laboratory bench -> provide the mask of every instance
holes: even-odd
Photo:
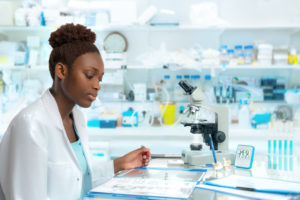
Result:
[[[204,180],[216,179],[226,177],[230,175],[249,176],[249,177],[264,178],[275,180],[290,181],[300,183],[300,172],[299,174],[300,166],[300,162],[296,160],[297,164],[295,166],[292,171],[276,170],[272,169],[268,169],[268,160],[267,156],[263,155],[256,155],[251,169],[245,169],[237,168],[232,165],[226,169],[217,170],[217,171],[212,168],[207,167],[202,169],[208,169],[204,177]],[[232,195],[220,192],[213,191],[202,189],[196,187],[189,199],[189,200],[210,199],[218,200],[237,199],[250,199],[246,198]],[[198,169],[202,167],[190,166],[182,163],[180,159],[168,158],[155,158],[157,159],[152,159],[148,167],[169,168],[187,168]],[[101,197],[86,197],[85,200],[104,199]],[[292,197],[292,199],[300,199],[300,195]],[[105,199],[109,199],[106,196]]]

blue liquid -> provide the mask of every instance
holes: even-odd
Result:
[[[287,171],[288,169],[288,161],[287,156],[288,142],[287,140],[284,140],[284,170]]]
[[[273,155],[274,153],[273,162],[273,169],[277,169],[277,158],[276,151],[277,141],[275,140],[273,140]]]
[[[282,140],[279,140],[279,145],[278,143],[279,147],[278,146],[279,153],[279,170],[282,170]]]

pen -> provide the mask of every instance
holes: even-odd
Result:
[[[209,135],[210,141],[210,145],[212,150],[214,161],[214,163],[217,163],[217,161],[214,148],[213,141],[211,135]]]

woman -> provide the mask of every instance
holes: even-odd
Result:
[[[53,83],[52,87],[43,94],[41,98],[23,110],[13,119],[1,141],[0,148],[0,199],[28,199],[32,200],[55,199],[79,199],[93,187],[108,180],[118,171],[137,167],[148,166],[150,151],[146,148],[140,148],[112,161],[104,162],[99,165],[93,165],[88,149],[88,143],[86,122],[82,114],[75,106],[76,104],[82,107],[89,107],[96,98],[104,72],[104,65],[99,51],[95,45],[96,35],[88,29],[81,25],[67,24],[62,26],[50,35],[49,42],[53,48],[49,60],[49,68]]]

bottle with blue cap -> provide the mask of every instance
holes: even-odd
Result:
[[[184,91],[179,84],[180,81],[183,80],[183,76],[181,75],[176,75],[176,77],[174,87],[173,97],[174,101],[179,102],[183,102],[188,100],[187,96],[185,94],[184,96]]]
[[[254,54],[254,49],[253,45],[245,45],[244,47],[245,61],[244,59],[245,64],[251,64],[254,60],[254,56],[253,58]]]
[[[171,80],[171,76],[167,74],[165,75],[164,76],[164,86],[165,92],[163,94],[162,100],[165,101],[171,101],[173,98],[173,85]]]
[[[224,67],[229,63],[228,52],[227,53],[228,47],[227,45],[221,45],[220,52],[220,64]]]
[[[199,88],[200,86],[200,75],[196,74],[192,75],[191,74],[191,79],[190,83],[191,85]]]
[[[234,49],[229,49],[227,50],[228,58],[229,65],[236,65],[237,64],[237,60],[235,56],[235,52]]]
[[[239,127],[242,128],[250,128],[250,116],[249,105],[248,107],[249,103],[249,100],[247,99],[240,99],[240,107],[238,115],[239,123]]]
[[[215,103],[214,84],[213,86],[212,78],[210,74],[206,74],[204,78],[203,88],[203,92],[205,93],[206,100],[205,98],[205,103],[209,103],[210,104]]]

